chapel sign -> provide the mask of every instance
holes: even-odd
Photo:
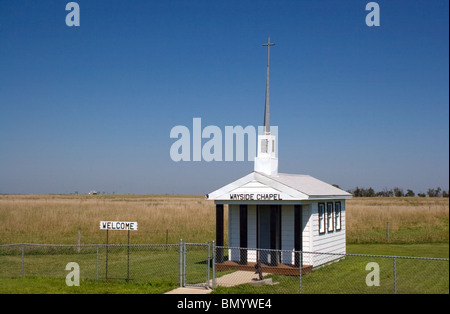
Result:
[[[244,201],[246,200],[265,201],[282,200],[281,195],[282,194],[256,193],[241,193],[239,194],[230,194],[230,200],[235,200]]]

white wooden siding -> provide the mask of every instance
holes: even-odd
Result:
[[[318,208],[318,201],[311,204],[312,213],[311,217],[312,223],[312,243],[309,251],[315,252],[346,254],[346,249],[345,216],[345,200],[332,200],[333,202],[340,201],[341,203],[341,230],[337,231],[334,227],[332,232],[328,232],[328,224],[325,229],[325,233],[319,235]],[[332,255],[326,255],[314,254],[312,264],[314,266],[318,266],[339,258],[338,256]],[[334,209],[334,203],[333,205],[333,211]],[[326,201],[324,201],[325,205]]]
[[[295,264],[294,249],[295,242],[294,235],[294,228],[295,224],[294,217],[294,205],[283,205],[281,209],[281,249],[284,250],[292,251],[292,253],[288,252],[282,252],[281,262],[285,264]]]
[[[281,250],[293,250],[294,248],[294,205],[283,205],[281,211]]]
[[[311,237],[311,225],[312,225],[310,217],[311,210],[311,206],[309,205],[303,205],[302,208],[302,223],[303,221],[302,230],[302,250],[305,251],[310,251],[312,238]]]
[[[307,252],[311,250],[312,242],[312,228],[311,209],[311,205],[306,205],[306,204],[302,206],[302,224],[303,222],[302,228],[303,232],[302,233],[302,251],[306,251]],[[303,254],[303,264],[308,265],[312,265],[313,263],[311,256],[307,254]]]

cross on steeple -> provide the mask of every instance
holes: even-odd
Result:
[[[264,131],[266,134],[270,134],[270,102],[269,81],[269,71],[270,51],[270,46],[274,46],[275,44],[270,42],[270,36],[268,36],[268,40],[267,44],[263,44],[262,46],[266,46],[268,50],[267,61],[267,68],[266,89],[265,105],[264,122]]]

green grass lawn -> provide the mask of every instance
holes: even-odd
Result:
[[[424,257],[445,258],[449,258],[449,243],[420,243],[418,244],[347,244],[347,253],[352,254],[363,254],[382,255],[403,256]]]
[[[89,280],[82,280],[79,286],[67,286],[65,282],[65,278],[53,278],[31,277],[25,277],[27,278],[0,279],[0,294],[161,294],[176,288],[177,286],[170,282],[159,281],[144,283],[128,283],[122,280],[97,281]]]

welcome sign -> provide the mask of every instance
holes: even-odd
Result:
[[[103,230],[128,230],[137,231],[138,229],[138,223],[136,222],[113,221],[112,221],[100,221],[100,229]]]

